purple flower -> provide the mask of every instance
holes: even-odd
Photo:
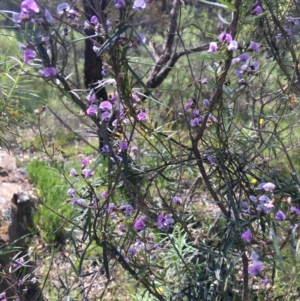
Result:
[[[259,15],[262,14],[262,7],[261,7],[259,2],[257,0],[254,5],[253,5],[251,10],[251,14],[255,15]]]
[[[110,203],[107,208],[107,212],[111,213],[111,212],[115,210],[116,207],[114,203]]]
[[[294,26],[299,24],[299,21],[294,19],[293,17],[289,16],[287,16],[286,19],[287,22],[292,24]]]
[[[86,157],[85,160],[84,158],[81,164],[81,167],[84,168],[88,166],[89,165],[89,161]]]
[[[135,247],[131,246],[132,247],[129,247],[127,254],[128,252],[128,256],[132,256],[131,257],[136,255],[137,253],[137,249]]]
[[[256,276],[260,275],[262,270],[263,266],[262,262],[258,261],[254,261],[252,265],[248,267],[248,271],[250,275],[255,276]]]
[[[62,3],[57,6],[57,10],[58,14],[63,14],[70,10],[70,5],[67,3]]]
[[[257,198],[254,196],[249,196],[249,198],[252,202],[256,204],[257,202]]]
[[[105,111],[101,113],[101,121],[105,122],[109,122],[112,116],[112,113],[109,111]]]
[[[182,204],[182,198],[178,197],[179,196],[174,196],[172,200],[173,202],[174,203],[178,205]]]
[[[127,204],[122,204],[119,208],[120,210],[125,211],[125,217],[130,217],[132,214],[133,209],[131,205]]]
[[[249,228],[246,232],[242,233],[241,238],[247,242],[250,243],[252,240],[252,233],[250,229]]]
[[[27,49],[26,51],[25,49],[24,56],[24,60],[26,64],[30,63],[30,61],[34,59],[36,56],[35,52],[33,50],[29,49]]]
[[[112,109],[112,104],[108,101],[102,101],[100,104],[99,108],[103,111],[111,111]]]
[[[94,93],[88,96],[87,97],[88,102],[93,103],[96,101],[96,94]]]
[[[238,45],[237,41],[233,40],[232,40],[228,46],[227,49],[230,51],[236,51],[238,49]]]
[[[260,46],[256,43],[252,41],[250,41],[250,43],[249,48],[253,51],[258,52],[260,48]]]
[[[128,142],[126,141],[121,141],[119,144],[121,150],[127,150],[128,148]]]
[[[229,34],[225,32],[222,32],[219,36],[218,38],[220,42],[224,42],[224,41],[228,43],[231,43],[232,41],[232,36]]]
[[[118,227],[118,230],[122,232],[125,232],[126,230],[126,228],[124,224],[120,224]]]
[[[141,112],[137,114],[137,117],[138,121],[143,121],[147,119],[147,114],[145,112]]]
[[[286,28],[288,29],[285,29],[287,35],[290,36],[291,36],[292,32],[290,28]]]
[[[101,152],[104,153],[109,153],[110,149],[109,151],[109,146],[108,145],[105,145],[101,148]]]
[[[116,2],[114,6],[117,8],[125,7],[126,5],[124,0],[116,0]]]
[[[71,168],[70,173],[71,178],[72,177],[76,177],[79,176],[79,175],[75,169],[73,168]]]
[[[211,42],[209,46],[208,53],[213,53],[217,51],[218,50],[217,43],[215,42]]]
[[[106,68],[102,67],[101,75],[102,74],[105,78],[108,74],[108,70]]]
[[[21,3],[21,11],[25,13],[38,13],[40,12],[40,8],[38,4],[33,0],[26,0]]]
[[[274,184],[270,182],[266,183],[264,183],[263,187],[262,185],[262,189],[264,189],[266,191],[274,191],[275,187],[276,187],[275,184]]]
[[[3,291],[0,295],[0,298],[5,298],[6,294],[5,290],[4,293]]]
[[[265,285],[269,284],[269,280],[266,278],[262,280],[263,284]]]
[[[210,104],[211,103],[210,100],[206,99],[204,99],[203,102],[203,106],[208,107]]]
[[[253,62],[251,62],[250,66],[249,66],[252,71],[254,71],[258,69],[259,67],[259,62],[255,61]]]
[[[96,116],[98,113],[98,106],[94,104],[92,104],[92,106],[91,104],[87,110],[87,115],[92,116]]]
[[[54,77],[57,73],[56,69],[53,67],[47,67],[43,70],[39,70],[39,72],[40,76],[41,76],[45,78],[50,78]]]
[[[286,219],[286,215],[280,210],[276,213],[275,218],[276,220],[283,221]]]
[[[90,22],[91,24],[96,25],[98,23],[99,23],[98,17],[94,15],[94,16],[91,17]]]
[[[132,98],[135,102],[139,102],[140,100],[139,96],[136,94],[132,94]]]
[[[73,205],[86,206],[86,201],[83,199],[73,198],[72,197],[71,202]]]
[[[82,170],[82,175],[83,175],[85,179],[90,178],[92,178],[94,174],[94,171],[90,169],[86,169]]]
[[[195,107],[195,104],[193,100],[192,99],[188,99],[187,103],[184,105],[184,109],[187,110]]]
[[[76,194],[76,190],[74,188],[70,188],[69,190],[68,188],[67,195],[70,197],[74,197]]]
[[[133,226],[136,231],[139,231],[144,229],[146,225],[145,223],[146,219],[146,215],[145,217],[144,215],[140,217],[134,224],[134,226]]]
[[[195,117],[197,118],[192,119],[190,123],[192,127],[197,127],[202,121],[202,117]]]
[[[264,195],[260,196],[258,200],[263,203],[268,203],[272,200],[268,197],[269,196]]]
[[[241,54],[239,57],[238,56],[240,62],[243,64],[244,64],[250,59],[250,55],[246,53]]]
[[[101,193],[101,198],[107,198],[109,196],[109,192],[107,191],[105,191]]]
[[[52,23],[53,22],[53,18],[49,10],[45,9],[45,18],[48,23]]]
[[[298,207],[291,206],[290,211],[292,214],[300,215],[300,209],[296,208]]]
[[[14,262],[12,266],[14,267],[12,268],[17,268],[22,266],[26,263],[25,262],[23,258],[19,258],[21,259],[18,259],[15,261]]]
[[[132,145],[131,150],[133,153],[137,153],[138,151],[138,147],[137,146],[133,146]]]
[[[143,0],[135,0],[133,4],[133,9],[139,11],[144,10],[146,7],[146,2]]]
[[[161,214],[158,216],[157,223],[157,228],[164,231],[169,229],[173,227],[174,223],[174,219],[172,218],[172,214],[168,214],[164,216],[165,215]]]

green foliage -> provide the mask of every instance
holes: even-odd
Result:
[[[53,170],[54,164],[48,164],[44,162],[36,160],[31,160],[28,165],[28,171],[30,179],[37,189],[37,192],[41,202],[34,217],[34,222],[36,229],[47,242],[50,243],[60,242],[64,237],[66,233],[67,221],[72,215],[72,210],[66,202],[67,197],[66,193],[68,186],[64,180],[57,172],[54,168]]]

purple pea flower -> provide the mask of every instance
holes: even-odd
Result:
[[[121,8],[126,6],[125,1],[123,0],[116,0],[116,2],[114,6],[117,8]]]
[[[137,11],[140,11],[145,9],[146,7],[146,2],[143,0],[135,0],[133,4],[133,9]]]
[[[130,217],[132,214],[133,209],[131,205],[127,204],[122,204],[119,208],[120,210],[125,211],[125,217]]]
[[[228,43],[231,43],[232,41],[232,36],[229,34],[225,32],[222,32],[219,36],[218,38],[220,42],[224,42],[224,41]]]
[[[101,75],[102,74],[105,78],[108,74],[108,70],[106,68],[102,67]]]
[[[73,198],[72,197],[71,202],[73,205],[86,206],[86,201],[83,199]]]
[[[228,46],[227,49],[230,51],[236,51],[238,49],[238,45],[237,41],[233,40],[232,40]]]
[[[90,169],[86,169],[82,170],[82,175],[83,175],[85,179],[90,178],[92,178],[94,174],[94,171]]]
[[[250,41],[249,49],[253,51],[258,52],[260,48],[260,46],[256,43],[252,41]]]
[[[53,18],[49,10],[45,9],[45,18],[48,23],[53,23]]]
[[[210,104],[211,103],[210,100],[206,99],[204,99],[203,102],[203,106],[208,107]]]
[[[73,168],[71,168],[70,172],[70,176],[73,177],[78,177],[79,175],[77,171]]]
[[[108,101],[103,101],[101,102],[99,107],[101,111],[111,111],[112,109],[112,104]]]
[[[266,278],[262,280],[263,284],[265,285],[269,284],[269,280]]]
[[[283,221],[286,219],[286,215],[280,210],[276,213],[275,218],[276,220]]]
[[[91,24],[96,25],[98,23],[99,23],[98,17],[94,15],[94,16],[91,17],[90,22]]]
[[[4,292],[0,293],[0,298],[5,298],[6,294],[5,290]]]
[[[101,198],[107,198],[109,196],[109,192],[107,191],[105,191],[101,193]]]
[[[145,112],[141,112],[137,114],[137,117],[138,121],[145,121],[147,118],[147,114]]]
[[[101,148],[101,152],[105,154],[105,153],[109,153],[110,149],[109,151],[109,146],[107,145],[105,145]]]
[[[57,11],[59,15],[60,13],[60,15],[65,13],[69,11],[70,9],[70,5],[67,3],[62,3],[57,6]]]
[[[97,94],[93,93],[92,94],[87,96],[86,99],[87,97],[88,102],[93,103],[96,101],[96,95]]]
[[[252,265],[248,267],[248,271],[250,275],[255,276],[261,275],[260,274],[261,272],[263,267],[262,262],[257,261],[252,264]]]
[[[81,166],[82,168],[86,168],[89,164],[89,160],[86,158],[82,160]]]
[[[252,5],[251,14],[254,15],[258,15],[262,14],[262,7],[261,7],[259,2],[257,0],[253,6]]]
[[[127,253],[129,254],[127,255],[131,257],[136,255],[137,253],[137,249],[135,247],[131,246],[131,248],[130,246]]]
[[[173,202],[174,203],[178,205],[182,204],[182,198],[178,197],[179,196],[174,196],[172,200]]]
[[[56,69],[53,67],[47,67],[43,70],[39,70],[39,72],[40,76],[41,76],[45,78],[50,78],[54,77],[57,73]]]
[[[109,111],[105,111],[101,113],[101,121],[105,122],[109,122],[112,116],[112,113]]]
[[[26,64],[30,63],[32,59],[33,60],[36,56],[36,53],[32,50],[31,49],[27,49],[26,51],[25,49],[24,56],[24,60]]]
[[[26,263],[25,262],[23,258],[19,258],[21,259],[18,259],[15,261],[14,262],[12,266],[14,267],[12,268],[17,268],[22,266]]]
[[[146,215],[145,217],[144,215],[140,217],[134,224],[134,226],[133,226],[136,231],[139,231],[144,229],[146,225],[145,223],[146,219]]]
[[[217,43],[215,42],[211,42],[209,46],[209,48],[207,52],[210,53],[214,53],[218,50]]]
[[[174,219],[172,218],[172,214],[168,214],[164,216],[165,215],[161,214],[158,216],[157,223],[157,228],[164,231],[169,229],[173,227],[174,223]]]
[[[112,212],[116,209],[116,207],[114,203],[110,203],[107,208],[107,212],[111,213]]]
[[[266,191],[274,191],[275,187],[276,187],[275,184],[274,184],[270,182],[266,182],[268,183],[263,183],[262,188],[263,189]]]
[[[69,190],[68,188],[67,195],[70,197],[75,197],[76,193],[76,190],[74,188],[70,188]]]
[[[253,236],[251,231],[249,228],[248,230],[243,233],[242,232],[241,238],[245,241],[249,243],[252,241],[252,236]]]
[[[124,151],[122,150],[127,150],[128,148],[128,142],[126,141],[121,141],[119,144],[121,150]]]
[[[134,154],[138,152],[138,147],[137,146],[133,146],[132,145],[131,150]]]
[[[40,8],[38,4],[33,0],[26,0],[21,3],[21,11],[25,13],[38,13],[40,12]]]
[[[192,119],[190,123],[192,127],[197,127],[202,121],[202,117],[195,117],[197,118]]]
[[[94,104],[92,104],[92,106],[91,104],[87,110],[87,115],[92,116],[96,116],[98,113],[98,106]]]
[[[188,99],[187,103],[184,105],[184,109],[187,110],[191,108],[195,107],[195,104],[193,100],[192,99]]]
[[[300,215],[300,209],[296,207],[292,206],[291,205],[290,212],[293,214]]]
[[[241,54],[239,57],[238,56],[240,62],[243,64],[244,64],[250,59],[250,55],[246,53]]]

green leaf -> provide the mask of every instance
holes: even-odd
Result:
[[[99,56],[109,47],[124,33],[127,29],[131,28],[131,26],[127,25],[122,27],[119,30],[107,40],[105,42],[101,47],[97,54],[97,56]]]

